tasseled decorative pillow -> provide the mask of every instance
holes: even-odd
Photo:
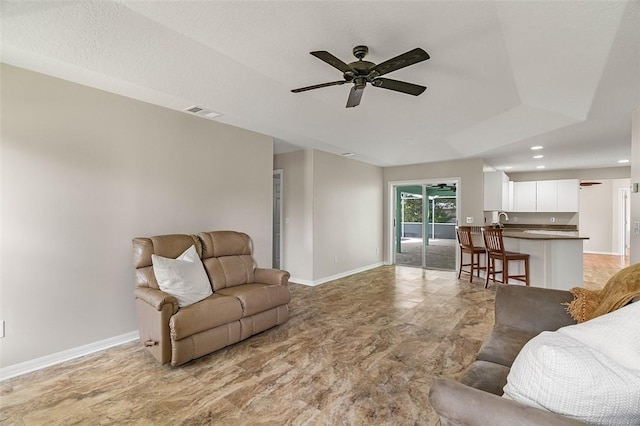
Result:
[[[640,295],[640,262],[623,269],[611,277],[603,289],[599,291],[589,290],[579,287],[575,287],[570,290],[574,297],[573,301],[566,304],[568,313],[579,323],[580,323],[616,310],[630,302],[633,298]]]

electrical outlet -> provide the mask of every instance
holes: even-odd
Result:
[[[336,256],[334,256],[334,263],[338,263],[338,257]]]
[[[376,254],[380,254],[380,249],[378,246],[376,249]]]
[[[640,222],[636,221],[635,223],[634,221],[634,232],[636,235],[640,235]]]
[[[512,219],[513,222],[518,222],[518,217],[515,217],[515,215]]]
[[[550,220],[550,222],[554,223],[556,220],[556,218],[555,217],[551,217]]]
[[[3,320],[1,321],[0,322],[0,338],[4,338],[5,336],[5,321]]]
[[[469,224],[473,224],[474,222],[474,218],[472,217],[467,217],[466,219],[466,223]]]

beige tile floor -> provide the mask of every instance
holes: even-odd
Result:
[[[319,424],[434,425],[437,421],[428,401],[428,391],[432,378],[440,376],[456,378],[471,362],[493,322],[494,287],[484,290],[482,280],[457,281],[455,272],[387,266],[315,287],[292,284],[291,318],[287,323],[178,368],[161,366],[137,343],[126,344],[0,383],[0,425],[182,424],[187,425],[216,424]],[[606,258],[606,269],[599,258],[585,259],[585,274],[595,288],[625,264]]]

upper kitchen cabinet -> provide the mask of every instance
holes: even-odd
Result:
[[[509,210],[509,177],[503,172],[498,171],[494,172],[484,172],[484,211],[505,211]]]
[[[536,212],[556,212],[558,207],[558,180],[550,180],[548,181],[536,181]]]
[[[514,182],[514,205],[513,211],[520,212],[578,212],[579,208],[579,181],[576,179],[568,179],[564,180],[555,180],[541,181],[519,182]]]
[[[514,182],[514,196],[513,211],[518,212],[536,212],[537,200],[537,182],[533,181],[528,182]]]
[[[580,187],[578,179],[567,179],[565,180],[558,180],[558,201],[557,212],[579,212],[579,193]]]

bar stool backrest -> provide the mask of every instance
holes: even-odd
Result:
[[[462,248],[473,249],[474,245],[473,244],[471,233],[471,227],[462,226],[456,229],[457,234],[459,243]]]
[[[496,228],[483,228],[483,236],[486,250],[490,253],[498,253],[502,254],[504,252],[503,233],[502,229]]]

